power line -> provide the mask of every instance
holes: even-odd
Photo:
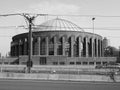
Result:
[[[10,16],[22,15],[22,13],[15,13],[13,14],[0,14],[1,17],[5,17]]]
[[[13,36],[1,35],[0,36],[1,37],[13,37]]]
[[[0,14],[1,17],[14,16],[19,15],[23,16],[24,14],[27,15],[31,15],[44,16],[66,16],[79,17],[111,17],[120,18],[120,15],[110,15],[112,16],[108,15],[77,15],[73,14],[75,15],[70,14],[72,15],[64,14],[44,14],[30,13],[16,13],[12,14]]]
[[[120,36],[108,36],[106,37],[113,38],[120,38]],[[0,37],[12,37],[14,36],[4,35],[0,35]]]
[[[39,16],[66,16],[79,17],[92,17],[90,18],[97,17],[120,17],[120,16],[112,16],[98,15],[66,15],[62,14],[64,15],[60,14],[57,15],[53,14],[43,14],[29,13],[16,13],[14,14],[0,14],[1,17],[14,16],[19,15],[24,17],[25,15],[29,16],[32,15],[36,15],[36,17]],[[95,28],[95,30],[120,30],[119,28],[115,29],[117,28]],[[3,29],[8,28],[13,28],[22,27],[20,26],[16,26],[18,27],[14,26],[8,26],[4,27],[5,26],[1,27],[0,28],[5,28]],[[87,27],[89,28],[86,27],[82,29],[93,29],[91,28]],[[24,28],[26,29],[25,26]],[[73,28],[74,28],[74,27],[73,26]]]
[[[110,31],[120,31],[120,28],[93,28],[96,30],[94,31],[99,30],[104,30],[107,31],[105,30]],[[82,28],[85,29],[93,29],[91,28]]]
[[[120,18],[120,16],[114,16],[102,15],[66,15],[62,14],[64,15],[60,14],[62,15],[58,14],[59,15],[52,14],[48,14],[48,16],[65,16],[78,17],[89,17],[93,18],[94,17],[111,17]]]
[[[26,28],[26,26],[22,25],[18,26],[0,26],[0,28],[6,28],[4,29],[11,28]]]
[[[106,37],[115,38],[120,38],[120,36],[108,36]]]
[[[19,25],[21,26],[0,26],[0,29],[14,29],[12,28],[18,29],[23,28],[24,29],[28,29],[28,27],[23,25]],[[120,31],[120,27],[99,27],[97,28],[96,26],[95,30],[104,30],[117,31],[115,30]],[[42,28],[47,27],[54,27],[52,28],[57,27],[55,26],[49,26],[39,25],[35,25],[34,24],[33,29],[41,29],[42,26]],[[91,27],[84,27],[81,29],[94,29]],[[59,28],[64,28],[66,27],[61,27],[57,26]],[[67,27],[65,28],[69,28],[71,27]],[[77,27],[73,27],[71,28],[75,28]]]
[[[99,27],[97,28],[98,27],[94,28],[96,30],[120,30],[120,27],[115,28],[117,27]],[[51,27],[49,28],[53,27],[51,28],[56,28],[56,26],[52,26],[42,25],[36,25],[32,28],[35,29],[39,29],[47,27]],[[80,28],[78,27],[65,27],[57,26],[57,27],[62,29],[67,28]],[[80,27],[83,29],[93,29],[92,27]]]

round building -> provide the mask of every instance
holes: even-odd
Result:
[[[107,62],[106,59],[103,58],[104,54],[104,45],[102,36],[100,36],[100,35],[87,32],[86,32],[81,28],[75,24],[71,22],[64,19],[57,18],[55,19],[49,20],[39,25],[34,29],[32,31],[32,60],[34,64],[41,65],[69,65],[79,64],[92,65],[95,63],[99,63],[99,64]],[[29,46],[28,33],[24,33],[16,35],[12,38],[11,47],[11,56],[14,57],[18,57],[19,55],[19,62],[20,64],[24,64],[27,62],[28,58]]]

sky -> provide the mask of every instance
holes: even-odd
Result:
[[[45,14],[64,15],[62,16],[47,16],[41,17],[43,16],[36,18],[36,19],[34,23],[38,25],[46,21],[57,17],[61,18],[66,19],[76,24],[82,28],[87,32],[93,32],[93,26],[92,17],[83,17],[63,16],[66,15],[92,15],[95,17],[94,24],[94,29],[95,27],[94,33],[98,34],[109,39],[109,44],[117,48],[120,46],[120,17],[96,17],[99,16],[120,16],[120,9],[119,11],[120,5],[120,0],[0,0],[0,14],[22,13],[34,13]],[[22,25],[27,25],[25,20],[24,17],[20,16],[11,16],[9,17],[0,17],[0,51],[2,55],[3,56],[7,54],[10,50],[10,44],[12,40],[12,36],[22,33],[27,32],[28,30],[18,27]]]

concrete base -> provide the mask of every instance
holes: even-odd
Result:
[[[116,75],[114,77],[115,80],[113,80],[109,77],[111,76],[99,75],[79,75],[65,74],[36,74],[30,73],[32,74],[18,73],[0,73],[0,78],[5,79],[33,79],[37,80],[35,79],[40,80],[62,80],[77,81],[93,81],[100,82],[98,81],[103,82],[111,82],[115,81],[116,82],[120,82],[120,76]]]

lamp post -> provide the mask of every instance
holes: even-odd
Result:
[[[93,52],[92,53],[93,55],[92,56],[94,60],[95,52],[95,40],[94,27],[94,23],[95,17],[93,17],[92,20],[93,32],[93,41],[94,39],[93,44],[93,48],[92,46]]]
[[[95,17],[92,18],[93,24],[93,35],[94,33],[94,23]]]

